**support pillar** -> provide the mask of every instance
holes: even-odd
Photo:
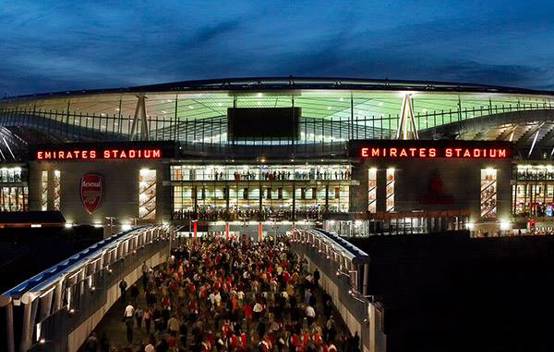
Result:
[[[130,138],[132,140],[149,140],[149,133],[145,102],[146,96],[142,95],[137,95],[137,99],[138,98],[134,116],[131,129]]]
[[[396,139],[408,140],[409,139],[419,139],[417,128],[415,122],[413,107],[413,99],[411,94],[406,94],[403,98],[400,116],[398,127],[396,135]]]

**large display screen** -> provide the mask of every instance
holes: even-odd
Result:
[[[283,107],[277,108],[228,108],[227,114],[228,116],[228,138],[235,141],[252,139],[256,140],[261,139],[298,139],[299,133],[299,119],[301,115],[301,108]]]

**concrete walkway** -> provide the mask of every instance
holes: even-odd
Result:
[[[146,305],[144,290],[142,289],[141,279],[136,284],[139,289],[139,294],[135,302],[131,297],[130,292],[131,286],[127,290],[127,303],[124,304],[120,298],[106,314],[95,330],[97,336],[99,340],[105,334],[110,344],[110,351],[143,351],[145,346],[148,342],[149,336],[146,332],[144,324],[139,328],[135,321],[133,332],[133,343],[128,345],[126,333],[126,326],[123,318],[126,305],[130,302],[136,308],[140,307],[145,309]],[[349,336],[348,329],[333,304],[332,308],[337,334],[337,344],[338,351],[345,351],[341,347],[341,338]],[[317,300],[316,309],[318,320],[321,326],[325,326],[323,289],[319,288],[315,292]],[[152,323],[151,331],[158,340],[163,337],[167,337],[166,333],[159,334],[154,332],[154,323]],[[190,346],[192,341],[192,326],[188,323],[188,346]],[[299,303],[303,301],[303,298],[299,297]],[[79,350],[84,352],[84,346]],[[184,352],[191,349],[182,349]]]

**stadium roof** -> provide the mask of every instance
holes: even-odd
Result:
[[[554,95],[554,92],[512,87],[479,84],[430,81],[347,78],[331,77],[327,78],[321,77],[290,77],[264,77],[232,78],[184,81],[129,87],[101,89],[64,91],[8,97],[1,100],[22,99],[29,98],[33,99],[51,97],[63,97],[93,94],[128,93],[184,92],[209,91],[241,91],[264,90],[302,90],[306,89],[341,90],[372,90],[458,92],[504,93],[523,94]]]

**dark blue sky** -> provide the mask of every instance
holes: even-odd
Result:
[[[0,92],[2,96],[37,92],[127,86],[193,79],[272,75],[327,76],[454,81],[505,85],[554,90],[554,2],[550,1],[468,0],[452,1],[265,1],[105,1],[18,1],[0,0]]]

